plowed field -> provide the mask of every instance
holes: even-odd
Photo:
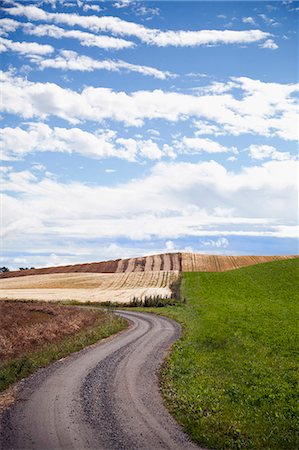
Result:
[[[232,256],[212,255],[189,253],[182,253],[182,265],[181,270],[184,272],[222,272],[230,270],[248,266],[271,261],[287,259],[297,257],[292,255],[288,256]]]
[[[64,273],[62,274],[83,273],[124,273],[156,271],[181,271],[185,272],[194,271],[202,271],[206,272],[211,271],[221,272],[260,263],[298,257],[294,255],[282,256],[231,256],[213,255],[189,253],[169,253],[136,258],[124,259],[82,264],[70,265],[66,266],[50,267],[38,269],[23,270],[7,272],[0,274],[0,278],[24,277],[30,275],[55,274]]]
[[[108,301],[122,303],[127,303],[135,297],[141,299],[152,296],[156,296],[167,298],[171,296],[170,284],[177,279],[179,271],[152,271],[150,272],[139,272],[107,274],[101,273],[79,273],[31,275],[22,277],[5,279],[0,280],[0,299],[44,300],[48,301],[73,300],[85,302],[89,301],[94,302],[104,302]]]

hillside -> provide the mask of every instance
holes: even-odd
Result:
[[[182,294],[187,300],[184,307],[156,309],[150,311],[165,315],[183,324],[184,334],[181,340],[176,343],[167,365],[164,370],[162,388],[169,407],[176,418],[197,443],[204,448],[223,449],[299,449],[298,430],[298,341],[299,294],[297,286],[299,264],[298,260],[278,261],[221,273],[183,273]]]
[[[223,272],[229,270],[261,263],[298,257],[296,255],[278,256],[233,256],[213,255],[190,253],[166,253],[164,254],[147,256],[143,257],[111,260],[107,261],[62,266],[50,267],[35,269],[12,271],[0,274],[0,278],[6,278],[33,275],[68,273],[125,273],[136,272],[159,271],[175,271],[190,272],[194,271],[205,272]]]

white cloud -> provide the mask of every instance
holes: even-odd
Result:
[[[129,6],[133,3],[133,0],[120,0],[114,3],[113,4],[114,7],[118,9],[125,8]]]
[[[165,246],[165,247],[167,251],[171,251],[175,250],[175,245],[173,241],[170,240],[166,241]]]
[[[147,132],[152,135],[152,136],[158,138],[156,137],[160,137],[160,132],[158,130],[154,129],[148,129]]]
[[[150,160],[161,159],[163,155],[163,153],[156,143],[151,140],[152,139],[146,140],[136,140],[132,138],[117,138],[116,143],[120,145],[126,149],[129,155],[132,155],[132,160],[134,160],[137,154],[139,154],[144,157],[150,159]]]
[[[94,15],[88,16],[82,16],[74,14],[58,13],[49,13],[35,6],[29,6],[19,4],[10,8],[3,8],[7,13],[14,16],[24,16],[33,21],[43,21],[64,24],[71,26],[80,26],[88,29],[94,32],[110,32],[116,35],[124,35],[133,36],[148,44],[160,46],[188,46],[209,45],[232,44],[246,44],[263,41],[272,35],[257,29],[253,30],[245,30],[241,31],[227,30],[171,31],[162,31],[158,29],[151,29],[139,24],[123,20],[117,17],[107,16],[99,17]]]
[[[25,42],[27,41],[21,42],[13,41],[0,37],[0,53],[10,51],[19,53],[23,55],[31,56],[42,55],[46,55],[54,52],[54,48],[49,45],[44,45],[34,42]]]
[[[83,120],[100,121],[106,119],[115,120],[133,126],[142,126],[145,120],[162,119],[172,122],[189,118],[204,119],[221,128],[223,133],[235,135],[250,133],[265,136],[272,136],[276,135],[284,139],[297,139],[297,127],[296,100],[294,95],[298,89],[296,84],[265,83],[260,81],[244,77],[234,78],[229,83],[231,91],[224,94],[211,93],[192,95],[160,90],[148,91],[138,91],[128,94],[124,92],[117,92],[107,88],[84,87],[81,92],[74,91],[62,88],[54,83],[35,83],[16,76],[9,72],[1,72],[2,88],[2,111],[19,115],[25,118],[31,118],[36,117],[42,120],[52,115],[76,124]],[[234,89],[238,90],[234,98]]]
[[[295,159],[297,159],[293,156],[288,152],[284,152],[278,151],[275,147],[267,145],[250,145],[249,148],[249,153],[252,159],[258,160],[269,159],[281,161]]]
[[[180,140],[174,141],[174,146],[178,149],[183,153],[192,153],[194,154],[203,152],[210,153],[223,153],[231,151],[236,151],[236,149],[227,147],[222,145],[217,142],[207,138],[190,138],[185,136]]]
[[[100,12],[101,10],[100,6],[95,4],[94,5],[84,4],[83,7],[83,11],[93,11]]]
[[[225,83],[223,82],[217,82],[213,81],[210,85],[204,87],[196,88],[195,87],[195,91],[202,94],[207,93],[218,94],[222,94],[231,91],[232,89],[237,87],[236,83],[232,81],[229,81]]]
[[[47,245],[54,248],[57,236],[63,241],[71,242],[77,239],[116,239],[126,238],[139,240],[159,238],[172,241],[183,236],[217,237],[216,242],[223,245],[225,241],[218,241],[219,236],[227,238],[232,235],[247,236],[297,237],[297,161],[270,161],[257,166],[245,167],[239,171],[231,172],[215,161],[195,163],[157,163],[147,176],[114,187],[90,186],[78,182],[60,183],[53,178],[45,177],[39,180],[29,171],[4,173],[2,185],[7,191],[3,197],[3,207],[6,212],[3,224],[5,246],[10,249],[18,247],[25,251],[34,242],[35,249]]]
[[[247,16],[249,17],[243,17],[242,20],[243,23],[252,25],[256,25],[255,21],[253,17]]]
[[[269,26],[271,26],[275,27],[280,25],[281,24],[274,19],[264,14],[259,14],[259,17],[261,17],[265,23]]]
[[[213,134],[215,136],[222,135],[220,134],[225,134],[221,129],[221,128],[216,125],[212,125],[211,123],[205,121],[199,120],[194,120],[194,125],[196,128],[195,135],[197,136]]]
[[[133,64],[120,60],[96,60],[87,56],[77,54],[76,52],[67,50],[62,50],[59,55],[52,59],[41,59],[36,61],[40,68],[52,68],[66,70],[83,71],[81,72],[88,71],[88,72],[98,70],[118,71],[124,70],[130,72],[136,72],[146,76],[151,76],[163,80],[169,77],[173,76],[170,72],[162,71],[152,67]]]
[[[201,240],[200,243],[203,247],[218,248],[227,248],[229,245],[229,240],[226,238],[222,237],[215,240],[210,239],[208,240]]]
[[[151,8],[142,4],[140,3],[142,2],[135,4],[135,7],[133,8],[133,12],[138,16],[142,16],[147,18],[144,20],[150,20],[155,16],[159,16],[160,14],[160,9],[156,7],[155,8]]]
[[[145,158],[153,160],[162,158],[163,153],[156,143],[151,140],[141,140],[118,138],[116,132],[109,130],[100,130],[94,134],[82,130],[78,128],[71,128],[69,129],[57,127],[51,128],[47,125],[42,123],[31,123],[24,129],[20,127],[14,128],[7,127],[0,130],[0,140],[2,149],[2,160],[8,160],[21,159],[26,155],[30,153],[43,152],[63,152],[70,153],[74,152],[90,158],[101,159],[111,157],[115,157],[131,161],[135,161],[138,158]]]
[[[267,39],[266,41],[258,45],[262,48],[268,49],[275,50],[279,48],[277,44],[271,39]]]
[[[45,172],[46,170],[46,166],[42,164],[38,163],[34,163],[32,166],[32,170],[40,171]]]
[[[78,40],[82,46],[91,47],[96,47],[106,49],[118,50],[126,48],[131,48],[135,46],[133,42],[126,40],[118,38],[108,36],[104,35],[98,35],[91,33],[78,30],[69,30],[58,27],[54,25],[39,25],[35,26],[30,23],[22,24],[24,33],[40,37],[43,36],[48,36],[55,39],[67,38],[72,39]]]
[[[6,36],[10,33],[16,31],[16,29],[20,26],[20,22],[16,21],[12,19],[6,18],[2,18],[4,19],[0,19],[0,35],[5,36]]]

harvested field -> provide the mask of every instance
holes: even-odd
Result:
[[[90,327],[98,323],[104,323],[107,319],[106,315],[99,311],[77,309],[72,307],[63,307],[55,305],[14,303],[8,302],[0,302],[0,361],[3,362],[9,359],[16,358],[30,351],[35,351],[45,344],[58,341],[63,337],[74,334],[80,330]]]
[[[88,275],[95,273],[99,274],[124,273],[136,273],[166,271],[179,271],[188,272],[192,271],[209,272],[221,272],[234,269],[261,263],[292,258],[296,258],[296,255],[280,256],[231,256],[213,255],[189,253],[166,253],[168,254],[154,255],[144,257],[106,261],[94,263],[80,264],[65,266],[52,267],[37,269],[23,270],[1,273],[0,278],[6,278],[23,277],[31,275],[69,274],[80,273],[85,273]]]
[[[135,258],[121,259],[92,263],[71,265],[65,266],[51,267],[36,269],[23,270],[7,272],[0,274],[0,278],[23,277],[23,276],[48,274],[63,273],[127,273],[136,272],[159,271],[168,271],[170,270],[181,271],[181,257],[179,253],[173,253],[171,254],[166,254]]]
[[[23,277],[0,279],[0,299],[25,300],[62,301],[75,300],[81,302],[108,302],[127,303],[134,298],[143,299],[146,297],[157,296],[168,299],[171,295],[170,284],[178,278],[179,271],[157,271],[155,272],[141,272],[106,274],[84,273],[51,274],[47,275],[31,275]]]
[[[211,255],[204,254],[182,253],[182,265],[181,270],[184,272],[222,272],[261,263],[294,258],[299,257],[294,255],[286,256],[233,256]]]

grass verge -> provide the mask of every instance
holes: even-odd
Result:
[[[191,437],[198,443],[208,448],[220,449],[294,449],[299,447],[298,431],[299,427],[298,392],[298,292],[296,288],[298,277],[298,259],[263,264],[222,273],[183,273],[182,293],[187,300],[186,305],[175,308],[151,309],[146,310],[169,316],[184,325],[183,337],[174,345],[172,353],[162,371],[162,390],[169,409]]]
[[[127,327],[127,322],[122,318],[108,311],[98,311],[99,318],[93,324],[93,325],[62,338],[57,341],[43,345],[35,351],[27,352],[20,356],[0,363],[0,392],[4,390],[17,381],[29,375],[41,367],[45,367],[49,364],[98,341],[122,330]]]

